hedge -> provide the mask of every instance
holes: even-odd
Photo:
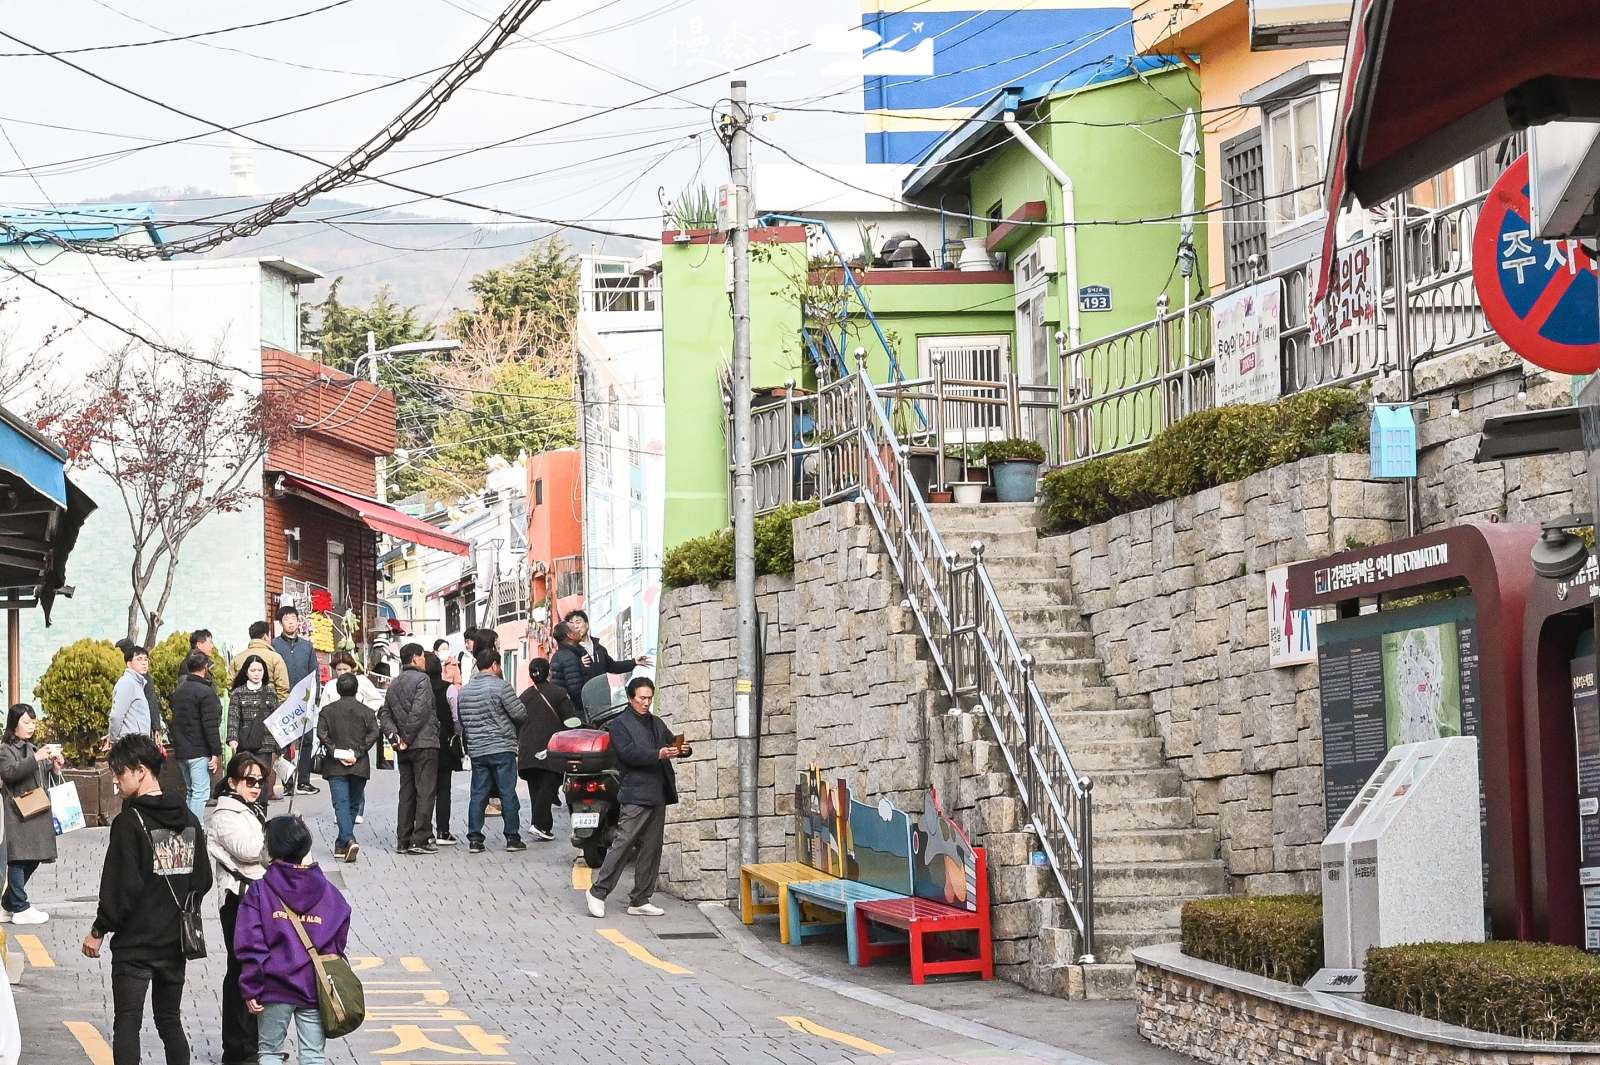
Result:
[[[1600,1041],[1600,959],[1573,948],[1522,942],[1501,941],[1482,943],[1433,943],[1369,949],[1366,962],[1366,1002],[1477,1030],[1519,1038],[1590,1042]]]
[[[1091,460],[1046,474],[1043,489],[1047,521],[1055,531],[1070,531],[1242,478],[1257,472],[1314,455],[1365,450],[1368,445],[1369,424],[1364,394],[1345,388],[1325,388],[1298,393],[1268,404],[1240,404],[1198,412],[1183,418],[1158,434],[1143,449]]]
[[[44,713],[43,738],[48,741],[61,742],[67,763],[76,766],[93,765],[99,754],[99,742],[107,734],[114,687],[126,669],[122,653],[110,641],[85,638],[58,649],[34,689],[34,695]]]
[[[662,580],[665,587],[674,588],[697,584],[713,584],[734,578],[734,535],[731,529],[723,530],[685,541],[668,550],[663,559]],[[756,520],[754,532],[757,574],[792,574],[794,567],[792,521],[819,509],[818,503],[807,502],[786,505]]]
[[[1319,895],[1306,895],[1246,896],[1195,900],[1185,903],[1181,912],[1182,951],[1187,955],[1296,985],[1302,984],[1323,967],[1322,903]]]

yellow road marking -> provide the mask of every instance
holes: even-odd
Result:
[[[862,1051],[876,1055],[887,1055],[895,1052],[890,1049],[861,1038],[827,1028],[801,1016],[786,1016],[778,1018],[797,1031],[842,1043]]]
[[[689,975],[692,971],[672,963],[661,960],[641,946],[614,929],[599,929],[598,933],[604,938],[621,948],[632,957],[673,975]]]
[[[430,972],[432,971],[422,959],[417,957],[402,957],[401,960],[402,967],[407,971],[412,972]]]
[[[113,1061],[112,1051],[104,1037],[93,1024],[81,1021],[65,1021],[64,1024],[75,1037],[83,1049],[92,1065],[112,1065]]]
[[[38,936],[30,934],[16,934],[14,937],[26,956],[29,963],[35,967],[55,967],[55,962]]]
[[[581,863],[574,866],[572,870],[572,889],[587,891],[592,887],[593,871],[586,863]]]
[[[360,971],[380,967],[384,964],[384,959],[380,957],[364,956],[351,956],[349,960],[353,971]]]

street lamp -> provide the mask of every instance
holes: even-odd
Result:
[[[423,341],[401,344],[381,349],[376,349],[374,332],[367,331],[367,352],[356,360],[354,370],[358,376],[362,359],[367,360],[368,380],[376,385],[378,381],[377,357],[434,352],[453,351],[463,347],[460,340]]]

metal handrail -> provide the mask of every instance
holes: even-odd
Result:
[[[976,703],[988,721],[1083,947],[1080,962],[1094,962],[1092,781],[1075,770],[1033,676],[1034,658],[1020,649],[983,560],[983,544],[973,542],[969,559],[947,550],[929,514],[920,486],[909,475],[905,449],[894,429],[884,399],[868,379],[863,351],[858,351],[856,372],[824,386],[818,394],[820,496],[824,502],[859,500],[871,514],[949,697],[956,703]]]

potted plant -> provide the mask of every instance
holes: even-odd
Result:
[[[984,444],[984,459],[990,470],[998,502],[1030,502],[1035,498],[1039,469],[1045,460],[1044,448],[1034,441],[1017,437]]]
[[[108,732],[113,688],[126,669],[122,655],[111,642],[86,638],[59,649],[34,689],[51,742],[61,742],[67,766],[63,776],[76,784],[87,822],[92,826],[106,826],[121,808],[107,764],[97,764],[102,740]]]

